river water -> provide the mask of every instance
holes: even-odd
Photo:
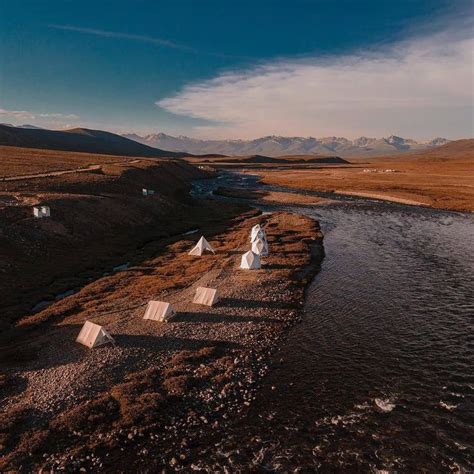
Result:
[[[474,215],[336,196],[338,202],[320,206],[281,206],[263,209],[269,211],[282,209],[307,215],[319,221],[323,230],[326,255],[320,272],[309,286],[302,321],[293,328],[276,356],[270,374],[266,376],[247,417],[237,422],[227,441],[228,447],[240,446],[234,464],[243,469],[252,465],[264,470],[289,471],[298,466],[304,471],[374,472],[381,470],[404,472],[453,472],[474,469]],[[202,184],[197,194],[208,192],[217,185],[238,185],[257,190],[256,177],[243,177],[233,173],[224,173],[218,181]]]

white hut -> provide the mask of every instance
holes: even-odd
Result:
[[[80,343],[90,348],[92,348],[100,346],[110,342],[113,344],[114,340],[108,332],[101,326],[90,321],[86,321],[83,326],[77,338],[76,337],[76,342]]]
[[[160,301],[149,301],[144,315],[143,319],[158,321],[162,322],[167,320],[176,314],[171,304],[166,302]]]
[[[217,290],[212,288],[202,287],[198,287],[194,298],[192,303],[199,304],[209,306],[213,306],[218,300]]]
[[[260,256],[251,251],[249,251],[242,255],[241,260],[240,268],[243,269],[260,269],[261,267]]]
[[[256,240],[252,242],[252,249],[251,247],[252,252],[260,256],[268,256],[269,250],[267,241],[259,238],[256,239]]]
[[[152,189],[143,188],[142,191],[143,196],[151,196],[155,194],[155,191]]]
[[[202,236],[199,240],[198,242],[189,253],[189,255],[200,256],[207,250],[215,254],[215,252],[206,239]]]
[[[37,206],[33,207],[33,215],[37,218],[51,217],[50,216],[50,207],[46,206]]]

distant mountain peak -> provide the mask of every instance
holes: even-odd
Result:
[[[343,137],[331,136],[319,138],[311,137],[289,137],[274,135],[269,135],[250,140],[235,139],[215,140],[206,140],[180,136],[176,137],[159,132],[140,137],[134,134],[124,135],[128,138],[153,147],[168,149],[173,151],[197,154],[216,154],[241,156],[262,155],[273,157],[302,154],[352,156],[384,155],[410,151],[415,151],[442,145],[449,141],[443,138],[436,138],[430,142],[422,143],[394,135],[384,138],[371,138],[363,136],[353,140]]]

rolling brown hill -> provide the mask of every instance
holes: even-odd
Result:
[[[29,129],[0,125],[0,145],[29,148],[95,153],[126,156],[157,157],[181,157],[189,155],[184,153],[166,151],[148,146],[109,132],[80,128],[63,131],[58,131],[39,129]]]
[[[350,158],[351,162],[357,163],[364,162],[370,162],[374,163],[380,161],[407,162],[420,161],[429,161],[462,160],[474,158],[474,139],[472,138],[452,141],[438,147],[425,150],[407,153],[402,153],[394,155],[382,155],[373,157],[359,156]]]
[[[463,159],[465,158],[474,159],[474,139],[464,139],[453,141],[439,147],[432,149],[407,155],[405,157],[442,160],[445,159]]]

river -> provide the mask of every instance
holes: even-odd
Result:
[[[302,321],[293,328],[274,359],[271,372],[265,378],[245,419],[238,420],[225,443],[229,449],[238,449],[234,464],[243,470],[251,465],[265,470],[288,471],[300,466],[303,471],[375,472],[381,470],[404,472],[453,472],[474,469],[474,215],[362,199],[333,196],[338,202],[316,206],[264,206],[265,211],[284,210],[308,215],[322,223],[326,255],[320,272],[308,288]],[[198,185],[197,194],[207,194],[218,185],[280,190],[274,187],[257,185],[255,177],[224,172],[219,179]]]

